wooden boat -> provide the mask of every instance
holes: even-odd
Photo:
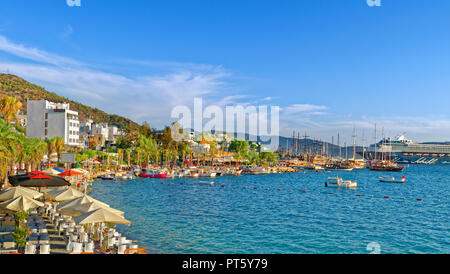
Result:
[[[341,179],[343,178],[337,177],[331,177],[333,178],[328,178],[328,181],[324,183],[326,187],[346,188],[357,188],[357,183],[356,181],[346,180]]]
[[[376,161],[378,162],[373,162],[369,163],[369,169],[375,171],[394,171],[399,172],[403,170],[405,166],[401,166],[396,163],[389,161]]]
[[[391,177],[385,176],[387,177],[380,177],[380,182],[395,183],[405,183],[406,181],[406,176],[402,176],[402,179],[396,179],[395,177]]]

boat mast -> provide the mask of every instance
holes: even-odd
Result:
[[[347,145],[347,144],[348,143],[344,142],[345,148],[345,156],[347,162],[348,160]]]
[[[353,161],[356,161],[356,130],[354,127],[353,142]]]
[[[363,156],[362,154],[363,158],[363,161],[365,161],[365,147],[366,143],[365,143],[366,141],[365,136],[365,132],[363,131],[362,139],[363,143]]]
[[[375,122],[375,130],[374,141],[375,139],[374,147],[375,151],[374,152],[374,160],[377,161],[377,125]]]
[[[331,153],[331,159],[333,159],[333,156],[334,152],[333,154],[334,150],[334,136],[332,136],[332,140]]]
[[[384,126],[382,129],[382,151],[381,149],[382,155],[382,161],[385,161],[385,143],[386,139],[385,141]]]
[[[340,145],[340,135],[338,132],[337,139],[337,143],[339,150],[339,157],[341,160],[342,156],[342,151]]]

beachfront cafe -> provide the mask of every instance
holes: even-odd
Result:
[[[65,179],[66,175],[79,175],[65,169],[63,176],[52,175],[42,172],[35,172],[9,177],[10,187],[0,192],[0,254],[147,254],[146,250],[139,247],[135,241],[129,239],[116,228],[116,224],[131,225],[130,221],[126,220],[122,211],[112,208],[107,204],[97,200],[83,192],[76,190],[70,182]]]

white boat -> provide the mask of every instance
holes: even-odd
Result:
[[[341,179],[343,178],[338,177],[334,177],[332,178],[328,178],[328,181],[324,183],[326,187],[346,188],[357,188],[357,183],[356,181],[346,180]]]
[[[185,176],[183,177],[190,178],[197,178],[199,177],[199,173],[198,173],[194,171],[189,171],[183,175]]]
[[[206,172],[205,173],[201,173],[200,172],[199,177],[216,177],[216,173],[212,172]]]
[[[403,176],[402,179],[396,179],[395,177],[391,177],[388,176],[384,177],[380,177],[380,182],[395,183],[405,183],[406,181],[406,176]]]

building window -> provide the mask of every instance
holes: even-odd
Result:
[[[48,121],[45,121],[45,127],[48,127]]]
[[[48,113],[45,113],[45,119],[48,119]]]
[[[45,128],[45,136],[47,136],[48,132],[47,128],[46,130]]]

